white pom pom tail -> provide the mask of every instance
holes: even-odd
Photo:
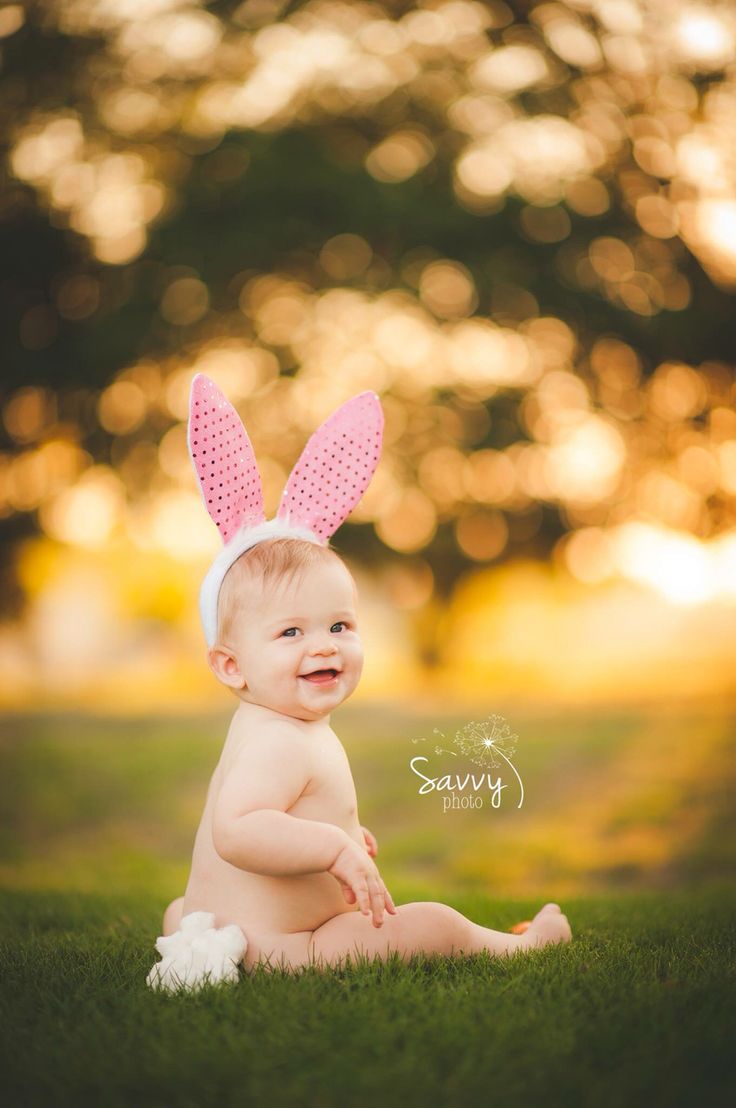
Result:
[[[237,983],[239,965],[247,949],[247,941],[240,927],[234,924],[214,929],[214,914],[195,911],[183,918],[178,931],[169,936],[161,936],[156,941],[156,949],[162,956],[161,961],[154,964],[146,978],[147,985],[153,989],[174,992],[181,990],[194,991],[207,983],[216,984],[222,981]]]

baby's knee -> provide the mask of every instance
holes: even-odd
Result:
[[[440,902],[415,902],[401,907],[407,927],[412,930],[425,949],[433,949],[440,953],[449,954],[460,951],[472,941],[472,924],[459,912],[450,906]]]

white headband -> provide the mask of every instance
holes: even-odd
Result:
[[[198,373],[192,381],[189,411],[188,446],[205,507],[220,531],[224,544],[204,578],[199,597],[200,616],[209,648],[216,642],[219,591],[227,571],[242,553],[262,541],[277,538],[297,538],[324,546],[360,500],[377,466],[382,444],[383,416],[378,395],[368,390],[345,402],[313,433],[289,476],[275,518],[265,520],[261,481],[252,446],[238,413],[210,379]]]

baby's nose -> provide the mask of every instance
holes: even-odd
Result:
[[[329,655],[337,652],[337,647],[333,640],[327,639],[316,641],[312,646],[310,653],[315,654],[325,654]]]

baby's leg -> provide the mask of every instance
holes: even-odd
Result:
[[[385,914],[383,926],[375,929],[370,918],[358,912],[337,915],[314,931],[308,946],[309,959],[321,964],[335,966],[349,953],[385,959],[395,951],[405,960],[415,953],[451,955],[476,953],[484,950],[502,956],[548,944],[570,941],[571,933],[568,922],[557,904],[544,905],[524,935],[515,935],[490,929],[474,923],[449,906],[436,902],[416,902],[397,907],[397,915]]]
[[[162,935],[167,936],[178,930],[181,922],[184,897],[182,896],[171,902],[164,913]]]

